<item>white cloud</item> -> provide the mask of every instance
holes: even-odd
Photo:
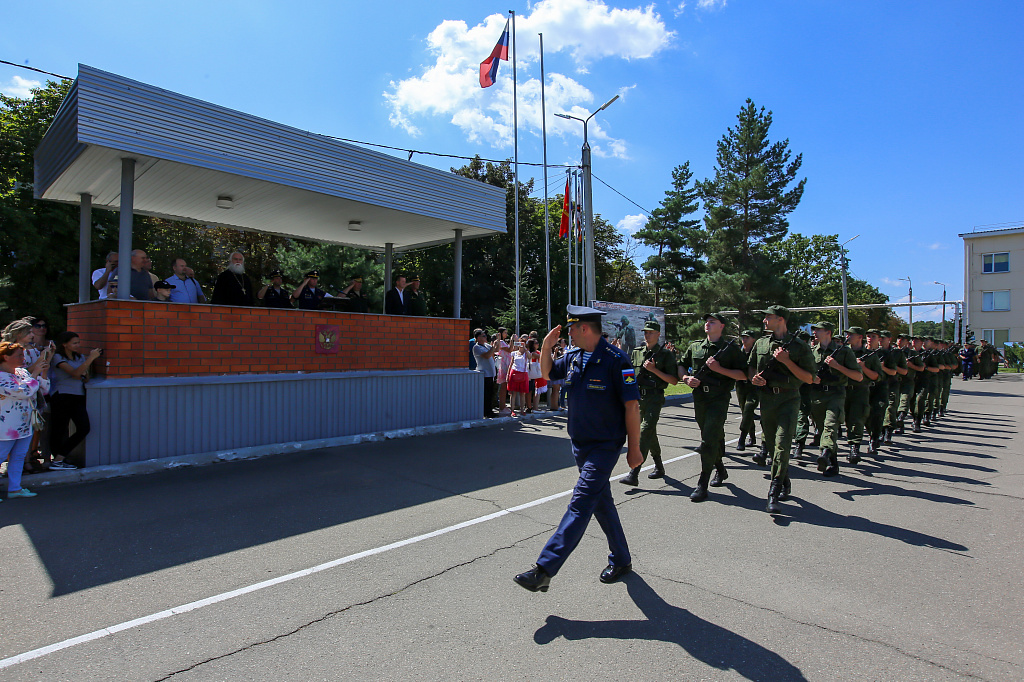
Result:
[[[906,282],[901,281],[897,279],[893,279],[886,277],[882,277],[880,281],[884,284],[893,287],[906,287]]]
[[[647,221],[647,216],[640,214],[634,215],[625,215],[616,225],[617,228],[632,237],[638,231],[644,227]]]
[[[697,5],[697,9],[708,10],[719,9],[725,7],[727,3],[727,0],[698,0]]]
[[[930,250],[937,250],[944,249],[948,248],[948,245],[940,242],[936,242],[926,246]]]
[[[392,82],[384,96],[391,108],[390,123],[415,136],[421,132],[415,121],[427,117],[442,116],[464,131],[469,141],[487,143],[494,147],[507,147],[513,139],[511,63],[501,62],[497,82],[487,90],[479,87],[479,63],[489,55],[504,28],[507,16],[495,13],[471,28],[462,20],[445,20],[427,36],[427,45],[433,59],[420,75]],[[645,8],[623,9],[610,7],[601,0],[543,0],[532,6],[530,13],[517,16],[518,114],[520,133],[541,135],[540,80],[529,76],[540,59],[536,34],[544,33],[546,56],[565,52],[573,58],[577,74],[586,74],[589,64],[604,58],[647,59],[669,46],[674,37],[652,5]],[[580,135],[580,123],[553,117],[553,113],[562,112],[585,118],[596,101],[591,91],[570,75],[548,71],[545,91],[549,134],[577,141]],[[627,151],[624,141],[612,137],[597,119],[591,121],[588,130],[595,156],[626,157]],[[621,96],[634,86],[619,90]]]
[[[26,98],[31,97],[31,89],[41,87],[42,83],[39,81],[26,79],[16,75],[8,82],[0,85],[0,93],[9,97]]]
[[[678,18],[680,16],[684,13],[686,6],[686,2],[679,2],[677,6],[673,10],[673,15]]]

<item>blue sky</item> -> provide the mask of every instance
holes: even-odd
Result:
[[[773,139],[789,138],[793,151],[804,155],[802,174],[809,179],[802,204],[791,216],[792,231],[861,237],[850,244],[851,270],[897,300],[906,296],[905,276],[913,278],[915,300],[940,298],[935,279],[950,284],[950,299],[963,296],[963,249],[958,234],[985,225],[1024,223],[1020,162],[1024,155],[1021,127],[1024,5],[1018,2],[834,2],[803,0],[687,0],[641,6],[608,1],[478,2],[218,2],[137,3],[104,1],[10,3],[0,33],[0,58],[74,76],[79,62],[303,129],[406,148],[494,158],[510,157],[510,67],[502,62],[496,86],[481,91],[475,71],[501,33],[507,8],[517,10],[520,96],[520,161],[541,161],[537,32],[544,31],[549,163],[569,163],[578,160],[581,125],[553,118],[557,111],[589,112],[617,93],[623,97],[591,122],[595,174],[647,210],[656,207],[668,185],[672,168],[688,159],[698,178],[712,173],[716,143],[748,96],[774,113]],[[641,210],[597,183],[594,210],[626,230],[642,225]],[[0,64],[0,91],[18,95],[38,74]],[[459,163],[453,160],[418,155],[415,160],[444,169]],[[940,311],[917,311],[914,318],[938,319]],[[549,184],[556,193],[562,184],[554,170]]]

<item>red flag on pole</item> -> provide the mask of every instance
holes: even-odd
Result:
[[[499,61],[502,60],[508,61],[509,33],[508,20],[506,26],[498,42],[487,59],[480,63],[479,81],[482,88],[487,88],[494,84],[497,73]]]
[[[567,175],[566,184],[564,194],[563,204],[558,235],[559,238],[564,238],[569,232],[570,203],[569,186],[569,179]]]

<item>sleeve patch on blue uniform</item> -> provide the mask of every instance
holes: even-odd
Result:
[[[625,384],[631,384],[635,383],[635,374],[634,369],[632,367],[622,370],[622,374],[623,380]]]

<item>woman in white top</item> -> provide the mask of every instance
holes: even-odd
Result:
[[[526,395],[529,389],[528,363],[529,357],[522,341],[513,336],[513,348],[507,381],[508,390],[511,395],[512,416],[516,416],[518,410],[520,414],[526,410]]]
[[[35,410],[35,402],[39,391],[47,392],[49,385],[47,374],[49,365],[45,362],[35,364],[31,370],[24,367],[24,348],[18,344],[5,341],[0,343],[0,461],[10,456],[8,467],[8,499],[20,497],[35,497],[35,493],[21,487],[21,482],[24,460],[30,446],[34,429],[32,416]]]
[[[507,394],[506,386],[507,378],[511,361],[511,346],[506,340],[508,337],[508,330],[503,327],[499,327],[497,334],[497,344],[498,354],[496,357],[496,381],[498,384],[498,404],[499,414],[505,409]]]

